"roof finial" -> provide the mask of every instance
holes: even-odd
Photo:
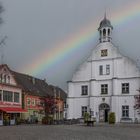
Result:
[[[105,7],[104,19],[106,19],[106,9]]]

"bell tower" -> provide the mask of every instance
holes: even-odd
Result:
[[[111,42],[112,38],[111,36],[112,34],[113,26],[112,26],[110,21],[106,18],[106,14],[105,12],[104,18],[100,23],[100,25],[98,29],[100,36],[99,41],[100,39],[100,43],[105,42]]]

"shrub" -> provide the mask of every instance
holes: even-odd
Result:
[[[109,115],[109,119],[108,117],[109,123],[110,124],[115,124],[116,119],[115,114],[114,112],[110,112]]]
[[[90,118],[90,114],[87,112],[85,113],[84,114],[84,122],[86,123]]]

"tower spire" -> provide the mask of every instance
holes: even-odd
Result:
[[[107,10],[105,9],[107,9],[105,5],[104,10],[104,19],[107,19]]]
[[[106,19],[106,10],[105,8],[104,19]]]

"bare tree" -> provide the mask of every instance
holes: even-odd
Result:
[[[0,51],[1,55],[0,53],[1,57],[0,55],[1,59],[1,65],[3,62],[4,55],[3,48],[5,44],[5,40],[7,37],[8,36],[4,36],[3,38],[2,36],[2,40],[0,37],[0,49],[1,49]],[[3,20],[1,15],[4,10],[2,3],[0,1],[0,26],[3,22]]]
[[[3,20],[1,16],[1,15],[4,10],[2,3],[0,1],[0,24],[4,23],[3,22]]]

